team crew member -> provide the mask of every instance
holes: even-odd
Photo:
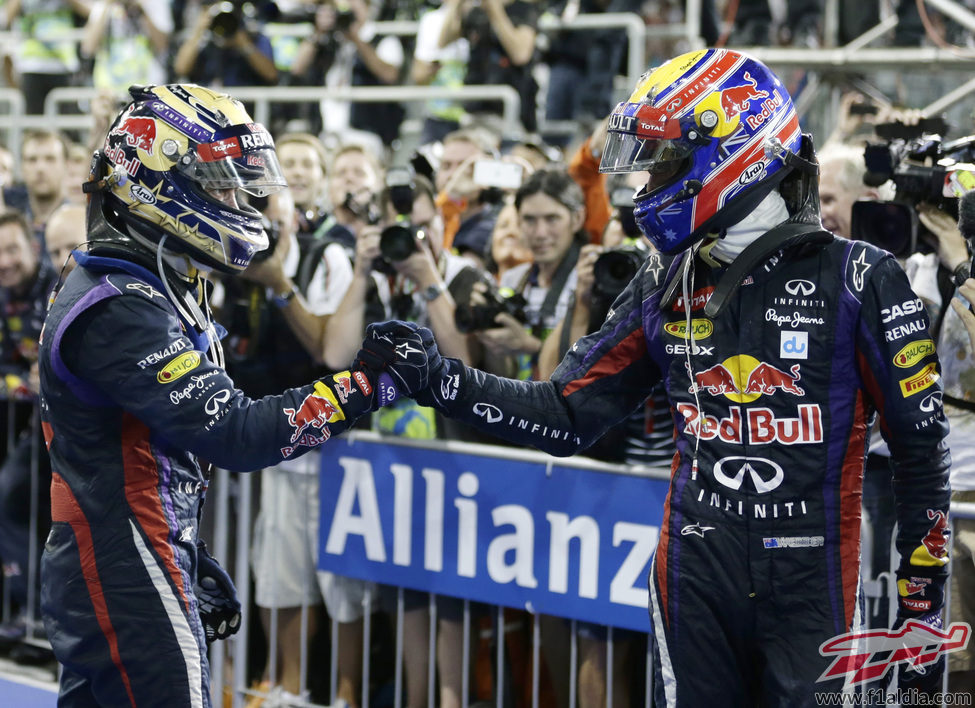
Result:
[[[247,399],[224,372],[220,344],[207,310],[206,270],[239,273],[267,243],[259,212],[238,202],[237,189],[262,197],[285,187],[270,135],[231,97],[192,85],[132,87],[133,101],[115,118],[102,149],[94,155],[88,219],[89,251],[74,253],[77,264],[58,293],[45,324],[40,357],[43,420],[52,462],[52,527],[42,561],[42,609],[50,641],[62,668],[59,705],[127,705],[210,706],[206,642],[236,632],[240,609],[231,580],[197,539],[209,463],[238,472],[268,467],[319,446],[382,401],[378,386],[404,367],[377,374],[356,368],[258,400]],[[405,393],[413,387],[400,379],[397,388]]]
[[[837,238],[820,227],[815,158],[784,86],[764,65],[738,52],[711,48],[679,56],[648,74],[612,114],[600,169],[606,172],[648,171],[650,180],[635,196],[635,218],[656,249],[614,304],[601,329],[575,343],[549,381],[524,382],[496,377],[440,357],[432,338],[428,347],[431,386],[416,398],[488,432],[562,456],[584,449],[641,404],[654,384],[663,380],[677,421],[677,454],[649,585],[657,706],[813,706],[815,692],[840,690],[852,673],[821,681],[837,657],[820,655],[820,645],[856,629],[859,559],[860,487],[873,412],[893,456],[898,518],[898,626],[910,619],[938,628],[947,565],[948,454],[937,359],[923,308],[893,256],[866,243]],[[901,664],[901,686],[939,691],[944,657],[916,672]],[[370,335],[391,334],[385,325],[374,327]]]

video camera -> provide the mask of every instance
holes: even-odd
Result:
[[[958,198],[975,186],[975,135],[946,142],[941,137],[948,127],[943,118],[926,118],[913,125],[897,122],[876,125],[876,133],[887,142],[867,145],[864,152],[866,171],[863,179],[866,186],[877,187],[890,180],[895,185],[895,195],[892,201],[857,201],[852,207],[851,238],[869,242],[890,252],[898,258],[904,258],[915,252],[933,250],[933,237],[918,221],[917,204],[928,203],[956,217],[958,213]]]

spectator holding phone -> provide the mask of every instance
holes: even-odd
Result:
[[[481,233],[486,231],[485,244],[489,238],[496,216],[482,199],[483,188],[474,181],[475,164],[479,161],[491,159],[497,155],[499,144],[497,136],[482,128],[467,128],[452,132],[444,138],[441,160],[435,176],[435,185],[438,191],[436,205],[440,209],[444,223],[444,248],[451,249],[459,235],[462,241],[479,241]]]

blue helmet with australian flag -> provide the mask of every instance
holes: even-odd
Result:
[[[634,216],[643,233],[662,253],[675,254],[694,245],[710,233],[718,233],[741,220],[778,185],[790,170],[789,155],[798,155],[802,139],[798,119],[790,97],[782,83],[764,64],[741,52],[725,49],[706,49],[683,54],[644,75],[628,99],[618,104],[611,114],[600,169],[604,173],[649,171],[649,182],[634,195]]]

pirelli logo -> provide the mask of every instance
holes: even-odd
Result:
[[[939,378],[935,364],[933,363],[927,365],[915,375],[899,381],[900,388],[904,397],[908,397],[926,389],[936,382]]]

